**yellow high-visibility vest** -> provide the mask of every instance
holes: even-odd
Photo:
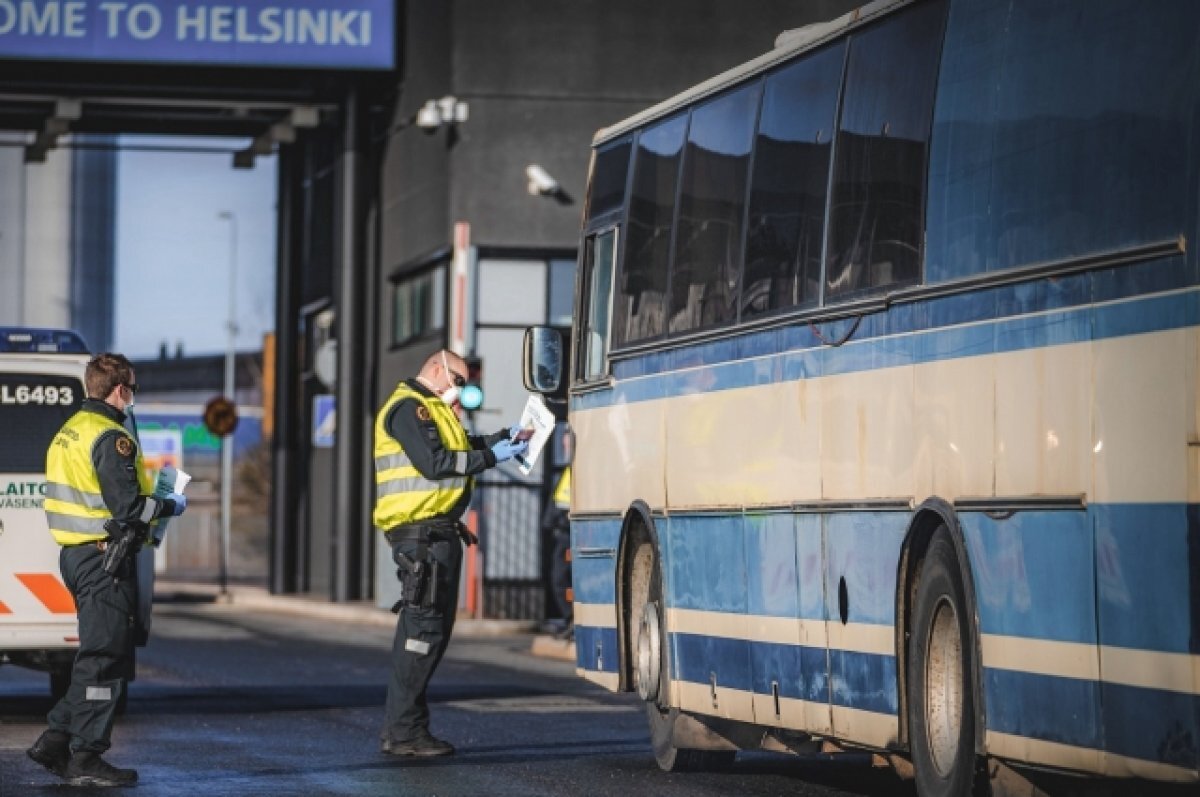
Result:
[[[137,450],[135,465],[141,494],[152,495],[155,485],[146,473],[141,452],[125,428],[118,423],[97,413],[85,410],[78,412],[67,421],[55,436],[47,452],[47,493],[43,506],[53,538],[61,545],[74,545],[107,538],[108,534],[103,525],[114,517],[102,498],[98,475],[92,459],[93,448],[102,434],[115,429]]]
[[[395,405],[406,399],[415,399],[426,409],[436,426],[445,449],[456,452],[467,451],[471,448],[466,431],[451,407],[437,397],[427,397],[402,381],[383,406],[375,419],[374,440],[374,458],[376,486],[376,502],[373,514],[373,524],[382,533],[397,526],[413,523],[444,515],[456,505],[474,481],[466,475],[437,480],[426,479],[414,466],[400,444],[386,431],[386,418]]]
[[[559,509],[566,510],[570,510],[571,498],[571,466],[567,465],[563,470],[554,492],[552,500]]]

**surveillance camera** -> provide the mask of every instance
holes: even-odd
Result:
[[[427,132],[432,132],[442,125],[442,115],[437,101],[430,99],[417,112],[415,120],[416,126]]]
[[[532,164],[526,167],[525,173],[528,180],[528,190],[531,195],[556,195],[561,189],[559,182],[555,179],[542,167],[536,164]]]

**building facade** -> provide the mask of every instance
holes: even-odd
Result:
[[[398,3],[398,72],[358,91],[340,134],[313,134],[283,154],[280,197],[293,196],[290,208],[281,202],[280,285],[280,351],[295,351],[279,367],[271,587],[277,591],[327,591],[335,599],[374,598],[381,606],[392,603],[394,568],[369,520],[373,493],[370,444],[372,414],[399,381],[414,374],[428,355],[445,345],[482,359],[485,406],[471,420],[485,433],[517,420],[526,398],[520,379],[520,335],[530,323],[569,326],[577,243],[593,133],[713,75],[769,50],[779,32],[844,14],[855,2],[764,0],[746,5],[720,1],[643,3],[583,0],[579,2],[454,0],[440,3]],[[539,579],[538,518],[550,487],[548,471],[539,468],[526,477],[503,466],[481,478],[480,523],[485,536],[483,612],[537,614],[542,604],[531,593],[515,603],[502,587]],[[338,443],[332,450],[312,446],[315,398],[327,392],[338,396]],[[363,207],[361,230],[315,228],[311,220],[350,194]],[[354,374],[356,385],[330,385],[317,375],[317,352],[330,349],[336,339],[338,382]]]

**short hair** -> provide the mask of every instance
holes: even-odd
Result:
[[[88,397],[96,399],[104,399],[118,386],[131,384],[133,375],[132,363],[123,355],[114,353],[103,353],[93,357],[87,364],[85,374],[85,384]]]

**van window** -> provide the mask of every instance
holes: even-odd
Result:
[[[0,473],[25,474],[44,474],[47,450],[54,436],[69,417],[77,411],[83,402],[84,390],[81,381],[76,377],[6,373],[0,375],[0,429],[3,435],[3,443],[0,447]]]

